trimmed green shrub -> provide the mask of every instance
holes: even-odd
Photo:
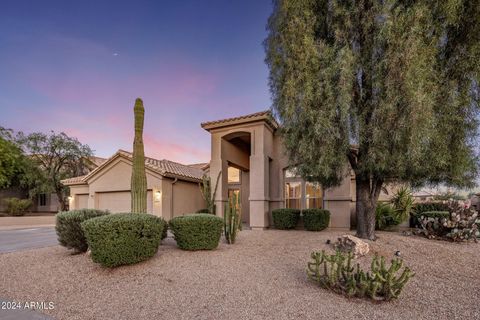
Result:
[[[325,229],[328,227],[330,220],[330,213],[328,210],[318,209],[306,209],[302,211],[304,226],[305,229],[309,231],[320,231]]]
[[[275,228],[278,229],[291,229],[295,228],[298,222],[300,215],[300,210],[297,209],[293,209],[283,208],[281,209],[276,209],[272,211],[273,223]]]
[[[92,209],[82,209],[80,210],[76,210],[60,212],[56,215],[56,225],[55,227],[59,243],[63,246],[69,249],[73,249],[78,252],[85,252],[88,248],[88,244],[81,226],[81,223],[89,219],[109,214],[109,211],[104,211]]]
[[[162,240],[166,238],[168,234],[168,223],[164,218],[160,217],[159,217],[163,224],[163,227],[161,239]]]
[[[450,216],[450,213],[447,211],[425,211],[427,212],[423,212],[417,216],[422,216],[428,218],[447,218],[447,220]]]
[[[224,222],[222,218],[209,214],[190,214],[188,215],[176,217],[170,220],[169,225],[179,248],[186,250],[210,250],[215,249],[218,245],[224,224]]]
[[[415,215],[421,214],[422,212],[433,211],[448,211],[448,203],[438,202],[426,202],[422,203],[417,203],[413,205],[412,209],[412,213]]]
[[[161,242],[164,226],[162,219],[156,216],[150,214],[136,213],[119,213],[90,219],[82,223],[82,229],[84,230],[93,261],[107,267],[113,267],[141,262],[155,255]]]
[[[22,199],[11,197],[13,198],[8,198],[4,199],[4,203],[6,204],[7,209],[7,213],[12,216],[23,216],[32,205],[32,201],[29,199]]]
[[[196,213],[210,213],[209,209],[207,208],[202,208],[204,209],[200,209],[195,212]]]

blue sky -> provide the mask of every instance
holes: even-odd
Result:
[[[0,126],[28,132],[53,130],[66,132],[91,146],[99,156],[108,157],[120,148],[130,150],[133,139],[133,105],[136,97],[142,97],[146,108],[145,129],[146,155],[187,163],[209,161],[210,135],[200,128],[200,122],[264,110],[270,107],[270,95],[268,89],[268,71],[264,61],[263,41],[266,36],[265,26],[272,9],[271,0],[245,1],[18,1],[2,1],[0,18]]]

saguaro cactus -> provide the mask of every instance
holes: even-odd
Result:
[[[133,145],[133,162],[131,182],[131,211],[134,213],[147,213],[147,185],[145,169],[145,160],[143,140],[144,111],[143,102],[140,98],[136,98],[134,109],[135,127],[135,133]]]
[[[236,206],[238,199],[237,195],[235,193],[232,198],[229,200],[228,204],[225,204],[224,217],[224,232],[225,238],[228,244],[234,244],[235,242],[238,231],[241,230],[241,216]]]

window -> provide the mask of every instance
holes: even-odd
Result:
[[[285,207],[288,208],[297,209],[301,209],[301,199],[302,195],[301,190],[301,182],[287,182],[285,185]]]
[[[234,167],[229,166],[228,169],[228,183],[240,183],[240,170]]]
[[[39,206],[46,206],[47,202],[47,199],[46,194],[40,194],[39,197]]]
[[[306,209],[321,208],[322,208],[322,189],[320,185],[315,183],[306,182],[305,186],[306,190],[305,195],[306,200],[305,205],[306,205]]]

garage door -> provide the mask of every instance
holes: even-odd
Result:
[[[131,196],[130,191],[122,191],[120,192],[101,192],[96,194],[97,200],[97,208],[101,210],[108,210],[113,213],[126,212],[130,212],[131,208]],[[153,205],[152,191],[147,191],[147,213],[153,213],[152,205]]]
[[[88,208],[88,194],[79,194],[75,195],[75,209],[84,209]]]

